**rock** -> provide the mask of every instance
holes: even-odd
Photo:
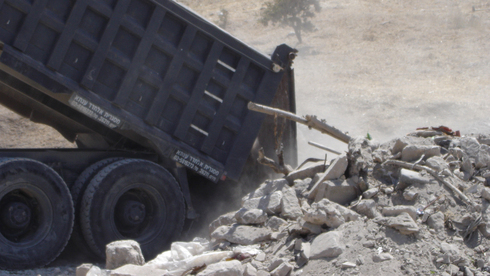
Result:
[[[244,245],[249,245],[253,244],[270,239],[272,232],[267,228],[261,228],[252,226],[240,225],[236,225],[229,226],[221,226],[212,233],[211,237],[217,240],[226,240],[232,243]]]
[[[449,169],[449,167],[446,161],[440,156],[435,156],[426,160],[426,166],[431,168],[439,172],[441,172],[445,169]]]
[[[363,198],[368,199],[372,198],[373,197],[377,194],[379,193],[379,189],[377,188],[372,188],[370,189],[369,189],[363,192]]]
[[[247,263],[245,266],[243,276],[256,276],[257,274],[257,270],[251,263]]]
[[[408,161],[406,162],[416,161],[422,157],[423,154],[424,156],[424,160],[434,156],[441,156],[440,147],[438,146],[414,145],[409,145],[405,147],[404,147],[402,151],[402,158],[401,156],[402,161]]]
[[[347,156],[344,154],[340,156],[333,160],[325,172],[321,175],[319,180],[315,182],[315,183],[310,192],[308,198],[311,199],[315,199],[316,196],[318,191],[326,180],[331,180],[340,178],[345,172],[347,168],[348,164]],[[320,197],[323,198],[323,196]]]
[[[444,263],[450,264],[448,263],[454,263],[460,260],[461,257],[459,247],[455,244],[449,244],[445,242],[441,242],[440,249],[443,254],[443,257]]]
[[[100,268],[97,267],[92,264],[86,263],[84,263],[76,268],[76,276],[87,276],[89,271],[94,267],[98,268],[98,271],[101,272]],[[94,275],[93,272],[92,275]],[[96,268],[95,270],[97,270]]]
[[[208,265],[205,269],[197,274],[199,276],[239,276],[243,275],[244,271],[244,268],[240,261],[236,260],[231,260],[233,261],[225,261]]]
[[[294,189],[288,187],[283,189],[283,195],[281,203],[281,216],[285,217],[286,218],[294,220],[304,215],[303,214],[303,213],[297,197],[296,193]]]
[[[262,210],[260,209],[256,209],[248,210],[244,208],[241,208],[240,210],[236,212],[235,217],[236,221],[241,224],[250,225],[262,224],[266,222],[268,218],[267,214]]]
[[[376,262],[381,262],[394,259],[394,258],[391,254],[387,253],[381,253],[373,256],[373,261]]]
[[[402,190],[409,186],[413,184],[425,184],[430,183],[430,179],[427,177],[423,176],[419,173],[411,170],[405,169],[401,169],[400,171],[399,182],[396,188],[399,190]]]
[[[456,276],[460,270],[458,266],[453,264],[449,264],[446,268],[445,273],[446,271],[449,275]]]
[[[293,187],[295,191],[297,196],[300,197],[310,186],[312,182],[312,179],[310,178],[305,178],[307,179],[300,180],[296,180],[294,181],[294,185]]]
[[[490,146],[486,145],[481,145],[480,150],[477,157],[475,161],[475,168],[478,169],[486,167],[490,167]]]
[[[429,139],[419,138],[421,137],[406,136],[402,136],[404,137],[397,138],[394,143],[394,145],[392,149],[392,154],[395,155],[398,153],[401,153],[404,148],[409,145],[416,144],[421,145],[425,145],[430,146],[428,145],[433,145],[431,141]]]
[[[409,214],[405,212],[402,213],[396,217],[378,217],[373,219],[374,222],[397,229],[402,234],[408,235],[419,232],[419,228],[415,222]]]
[[[485,187],[482,191],[481,196],[488,201],[490,201],[490,189],[489,187]]]
[[[317,165],[309,167],[303,168],[299,170],[294,171],[290,173],[286,176],[286,180],[291,184],[296,183],[296,180],[304,179],[309,178],[313,178],[317,173],[321,173],[325,172],[326,168],[327,167],[323,164],[319,164],[321,165]]]
[[[403,193],[404,200],[405,199],[409,201],[412,201],[416,199],[418,195],[418,193],[413,191],[411,191],[407,189],[405,189]]]
[[[382,214],[385,216],[397,216],[404,212],[409,214],[415,222],[415,219],[416,221],[418,217],[417,210],[414,206],[410,206],[398,205],[400,206],[384,207],[382,210]]]
[[[325,187],[325,192],[324,197],[334,202],[338,203],[342,205],[346,205],[357,198],[360,192],[356,185],[351,179],[343,181],[341,180],[333,180],[324,182],[326,186]]]
[[[265,260],[266,258],[266,254],[263,252],[259,253],[255,258],[255,260],[259,261],[260,262],[266,261]]]
[[[103,276],[105,273],[97,266],[92,266],[87,272],[86,276]]]
[[[459,138],[458,139],[459,143],[459,147],[464,151],[473,162],[475,162],[478,157],[478,155],[480,151],[480,144],[476,138],[472,137],[461,137]]]
[[[350,141],[348,146],[349,154],[348,152],[349,164],[349,175],[358,175],[362,172],[367,171],[374,166],[373,151],[376,146],[370,141],[364,137],[356,137]]]
[[[322,201],[312,204],[310,209],[305,214],[303,218],[306,221],[317,225],[321,225],[326,224],[328,227],[335,228],[346,222],[353,221],[360,219],[360,215],[355,212],[336,203],[332,202],[327,199],[323,199]]]
[[[357,265],[355,263],[351,262],[345,262],[341,264],[341,268],[344,269],[351,268],[355,268]]]
[[[264,211],[268,214],[276,214],[280,212],[281,210],[281,204],[282,198],[283,196],[281,191],[276,191],[269,195],[264,195],[263,197],[257,198],[253,198],[245,200],[243,204],[243,208],[251,210],[252,209],[260,209]]]
[[[377,211],[376,207],[376,203],[374,200],[370,199],[365,199],[367,200],[361,200],[361,202],[355,207],[357,212],[368,217],[369,218],[374,218],[382,215]]]
[[[141,251],[139,243],[133,240],[123,240],[112,242],[106,245],[106,269],[114,269],[122,266],[127,264],[142,265],[145,263],[144,257]]]
[[[465,266],[467,267],[464,267],[464,275],[467,276],[474,276],[474,274],[469,267]]]
[[[111,276],[116,276],[137,275],[149,275],[147,276],[156,275],[163,275],[168,271],[149,266],[143,266],[131,264],[128,264],[111,271]]]
[[[445,218],[443,213],[439,211],[440,212],[434,213],[436,214],[431,214],[427,220],[429,227],[439,232],[444,230],[444,224],[445,226],[444,219]]]
[[[236,212],[230,212],[220,216],[209,225],[209,233],[211,233],[215,231],[218,227],[225,225],[231,225],[236,223],[237,222],[235,216]]]
[[[265,226],[269,228],[274,231],[279,231],[281,228],[286,226],[287,225],[287,221],[283,219],[276,216],[271,216],[267,222],[266,222]]]
[[[319,225],[313,224],[309,222],[307,222],[302,219],[299,223],[302,228],[302,232],[306,233],[307,234],[320,234],[322,231],[322,227]]]
[[[341,240],[342,238],[342,233],[337,231],[330,231],[317,236],[313,240],[311,244],[310,255],[311,253],[310,259],[317,259],[326,257],[330,258],[339,256],[344,250],[345,246]]]
[[[284,262],[275,269],[272,272],[271,270],[271,275],[274,276],[284,276],[288,275],[288,274],[294,267],[294,266],[288,263]]]
[[[258,269],[257,276],[270,276],[270,273],[264,270],[259,270]]]
[[[261,198],[265,196],[270,195],[275,192],[278,191],[282,191],[282,189],[286,186],[288,186],[288,181],[285,179],[278,179],[274,180],[270,180],[264,181],[266,182],[262,184],[254,191],[253,191],[242,198],[242,204],[247,200],[255,198]]]

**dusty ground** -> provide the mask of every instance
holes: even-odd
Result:
[[[213,22],[218,22],[218,12],[224,8],[230,13],[226,30],[266,54],[271,54],[277,44],[286,43],[297,48],[299,52],[295,65],[298,115],[313,114],[325,119],[331,124],[355,136],[370,134],[375,140],[384,141],[406,134],[417,127],[446,125],[465,134],[475,132],[490,133],[490,123],[487,119],[490,104],[487,90],[490,86],[490,32],[490,1],[418,0],[355,0],[333,1],[320,0],[322,11],[312,20],[318,30],[303,34],[303,43],[299,44],[289,28],[274,26],[264,27],[257,22],[263,2],[258,0],[181,0],[187,5]],[[73,147],[46,126],[32,124],[0,106],[0,147]],[[342,151],[347,150],[344,144],[300,126],[299,141],[300,161],[307,157],[322,157],[324,153],[308,146],[306,142],[311,140]]]

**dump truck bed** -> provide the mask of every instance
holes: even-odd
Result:
[[[288,108],[294,108],[294,96],[287,91],[292,75],[290,66],[295,50],[285,45],[278,46],[271,57],[265,56],[174,1],[159,0],[0,0],[0,40],[2,47],[0,58],[0,103],[33,120],[53,126],[68,139],[75,140],[85,134],[98,133],[112,148],[120,145],[123,138],[143,148],[156,152],[164,158],[178,162],[195,172],[215,182],[225,175],[233,179],[238,179],[260,129],[264,115],[247,111],[247,103],[251,101],[270,106],[277,92],[285,93]]]

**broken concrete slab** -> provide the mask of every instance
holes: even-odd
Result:
[[[347,157],[344,153],[343,155],[339,156],[331,162],[331,163],[325,172],[321,175],[319,180],[315,182],[314,186],[312,188],[308,197],[310,199],[315,199],[317,193],[319,188],[321,187],[323,182],[327,180],[332,180],[340,178],[344,174],[346,170],[348,165],[348,161]]]
[[[106,245],[106,269],[114,269],[122,266],[128,264],[143,265],[145,262],[139,243],[133,240],[121,240],[112,242]]]
[[[258,198],[254,198],[248,199],[244,201],[242,207],[250,210],[253,209],[260,209],[264,211],[269,215],[276,214],[280,213],[281,209],[281,204],[283,195],[281,191],[276,191],[271,194],[263,196]]]
[[[251,245],[261,241],[270,240],[272,232],[270,229],[264,227],[262,228],[252,226],[240,225],[235,224],[231,226],[221,226],[212,233],[211,237],[217,240],[226,240],[232,243],[244,245]]]
[[[397,229],[401,234],[408,235],[416,233],[420,230],[417,224],[416,223],[408,213],[404,212],[399,215],[395,217],[377,217],[373,219],[373,221],[379,224],[391,227]]]
[[[295,189],[291,188],[288,187],[283,189],[283,195],[281,203],[281,216],[286,218],[289,219],[295,220],[300,217],[304,215],[303,214]]]
[[[381,253],[379,254],[373,255],[373,261],[376,262],[381,262],[391,260],[395,258],[390,254],[388,253]]]
[[[239,276],[243,275],[244,271],[244,267],[239,260],[233,260],[231,261],[225,261],[208,265],[205,269],[197,274],[197,276]]]
[[[325,184],[325,190],[324,197],[332,201],[342,205],[348,205],[359,196],[360,192],[358,188],[356,183],[355,183],[350,179],[342,181],[343,180],[332,180],[324,182]]]
[[[441,155],[441,151],[439,146],[414,145],[409,145],[405,147],[404,147],[402,151],[401,161],[405,161],[410,162],[419,160],[422,156],[424,156],[424,160],[434,156],[439,156]]]
[[[240,210],[235,213],[235,218],[238,223],[246,225],[258,225],[263,224],[267,221],[268,217],[266,213],[263,210],[259,209],[253,209],[249,210],[245,208],[241,208]]]
[[[338,231],[331,231],[322,234],[314,238],[311,243],[310,254],[310,259],[331,258],[339,256],[345,250],[345,246],[342,240],[342,233]]]

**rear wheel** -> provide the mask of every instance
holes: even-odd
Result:
[[[116,157],[114,158],[109,158],[101,160],[91,165],[84,170],[77,179],[71,188],[71,194],[75,210],[75,217],[72,235],[71,236],[71,243],[79,250],[86,254],[92,253],[91,249],[87,245],[86,241],[84,239],[81,228],[80,220],[81,204],[84,192],[92,179],[102,169],[110,164],[123,159],[124,158]]]
[[[0,162],[0,269],[21,269],[41,267],[51,262],[59,255],[66,245],[72,230],[74,214],[74,209],[69,190],[61,177],[52,169],[46,165],[37,161],[28,159],[7,159]]]
[[[81,213],[81,224],[84,237],[91,249],[101,257],[105,258],[105,246],[112,241],[126,239],[132,239],[139,242],[146,259],[152,258],[163,251],[171,242],[179,236],[183,226],[185,215],[185,208],[183,196],[177,181],[166,169],[150,161],[135,159],[126,159],[114,163],[101,170],[92,180],[87,188],[83,198]]]

